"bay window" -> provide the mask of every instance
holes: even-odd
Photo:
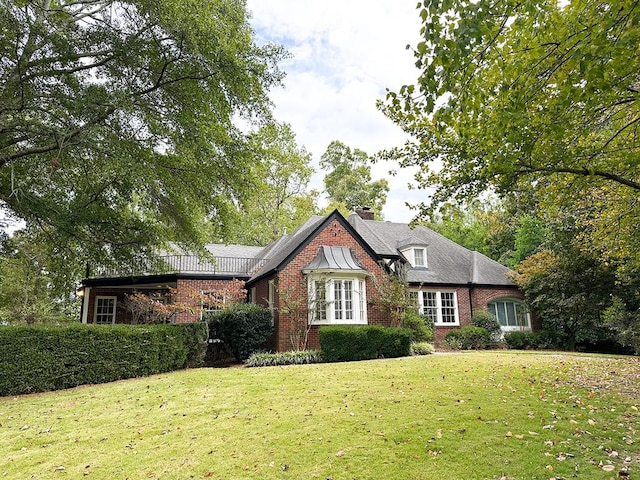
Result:
[[[311,324],[367,324],[366,299],[366,287],[364,278],[322,275],[310,275],[308,281],[309,303],[309,319]]]

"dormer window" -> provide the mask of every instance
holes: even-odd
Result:
[[[425,248],[414,248],[413,251],[414,260],[413,265],[415,267],[427,267],[426,250]]]

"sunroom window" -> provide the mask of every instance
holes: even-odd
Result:
[[[493,314],[497,319],[504,331],[521,330],[531,330],[530,317],[526,305],[521,301],[513,299],[503,299],[494,301],[488,304],[489,312]]]

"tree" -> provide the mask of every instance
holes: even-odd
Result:
[[[364,150],[352,149],[339,141],[332,141],[320,159],[320,166],[330,172],[325,175],[324,181],[325,189],[329,197],[329,201],[335,205],[344,204],[349,212],[361,207],[370,207],[376,215],[380,216],[389,190],[388,183],[385,179],[372,181],[371,176],[371,168],[367,163],[370,159]]]
[[[64,289],[56,288],[53,282],[54,276],[50,271],[50,265],[46,249],[35,240],[19,232],[12,238],[4,238],[0,255],[0,324],[5,323],[20,325],[45,324],[55,324],[67,321],[72,317],[77,318],[77,302],[64,293]]]
[[[542,250],[530,256],[517,266],[518,274],[513,278],[524,293],[526,298],[542,321],[543,330],[553,334],[562,346],[575,351],[577,344],[596,344],[600,341],[612,339],[612,332],[601,322],[601,316],[604,310],[611,306],[611,293],[614,289],[615,276],[614,271],[576,249],[571,249],[571,255],[558,255],[550,250]]]
[[[500,192],[533,192],[539,202],[562,203],[568,208],[577,200],[592,199],[591,210],[602,208],[601,214],[590,216],[589,223],[604,226],[611,213],[625,223],[637,223],[640,191],[639,142],[637,131],[640,120],[640,59],[636,47],[640,41],[640,11],[635,1],[625,0],[611,3],[591,1],[551,2],[537,0],[485,2],[427,0],[419,5],[423,39],[414,50],[417,65],[422,71],[417,83],[387,94],[387,102],[379,105],[389,117],[416,138],[394,154],[401,155],[404,165],[419,165],[422,169],[421,181],[423,186],[437,185],[431,208],[452,197],[463,198],[491,188]],[[606,237],[633,247],[633,252],[625,252],[626,259],[640,258],[636,237],[623,227]],[[443,163],[439,172],[430,167],[437,160]],[[592,193],[605,190],[604,202]],[[623,199],[624,208],[617,207],[617,198]]]
[[[287,232],[292,232],[317,211],[316,204],[318,191],[308,189],[314,170],[311,166],[311,156],[304,147],[298,147],[290,125],[272,123],[265,126],[249,135],[249,145],[252,158],[251,171],[253,191],[246,194],[240,204],[239,214],[232,233],[226,237],[224,241],[253,245],[268,245]]]
[[[4,209],[45,234],[50,244],[74,259],[101,262],[126,257],[170,240],[197,248],[211,235],[211,230],[223,230],[233,209],[232,201],[251,189],[243,174],[251,160],[244,137],[234,123],[236,118],[266,120],[270,117],[267,90],[282,78],[276,64],[283,54],[279,46],[256,47],[243,0],[171,0],[156,2],[143,0],[11,1],[0,4],[0,201]]]

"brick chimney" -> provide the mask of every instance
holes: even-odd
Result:
[[[360,208],[356,208],[356,214],[362,218],[364,220],[374,220],[374,212],[370,210],[372,209],[369,207],[364,207]]]

